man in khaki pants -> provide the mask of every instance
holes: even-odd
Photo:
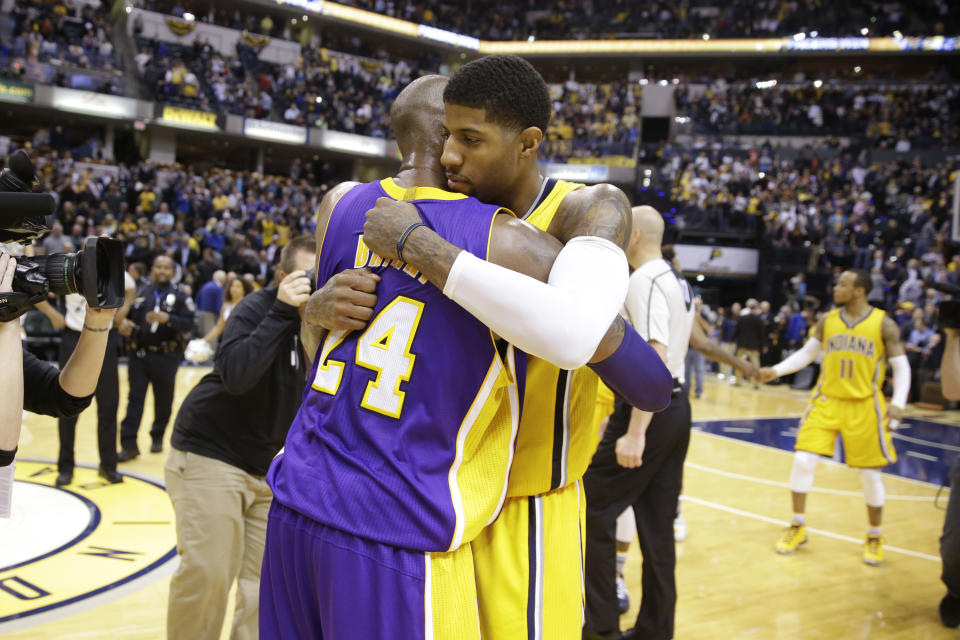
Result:
[[[202,379],[184,401],[177,416],[171,442],[173,448],[165,466],[165,480],[175,513],[180,565],[171,580],[166,633],[170,640],[219,640],[231,585],[237,579],[237,599],[231,635],[234,640],[258,638],[259,584],[267,518],[272,496],[264,478],[272,459],[282,446],[288,429],[298,409],[308,369],[300,345],[301,312],[311,293],[311,281],[305,274],[315,263],[315,239],[306,236],[290,241],[282,253],[277,278],[280,286],[251,293],[233,311],[222,336],[214,370]]]

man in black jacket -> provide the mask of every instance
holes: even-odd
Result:
[[[307,235],[290,241],[283,250],[277,276],[280,286],[251,293],[233,310],[222,336],[214,370],[203,378],[184,400],[176,419],[171,442],[173,449],[165,467],[166,483],[175,513],[180,565],[170,582],[167,638],[219,639],[232,582],[238,580],[237,599],[231,638],[258,638],[259,581],[268,511],[273,496],[264,478],[270,463],[285,441],[286,433],[298,409],[308,369],[300,344],[300,311],[311,294],[311,281],[305,274],[315,263],[315,239]]]
[[[734,334],[734,340],[737,346],[737,351],[736,355],[751,363],[756,367],[760,367],[760,351],[763,345],[764,332],[763,327],[763,321],[760,314],[760,306],[756,299],[749,299],[746,308],[737,320],[737,324]]]

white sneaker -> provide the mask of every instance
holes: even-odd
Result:
[[[618,573],[616,577],[616,589],[619,612],[621,615],[626,613],[629,609],[630,605],[629,597],[629,593],[622,574]]]
[[[682,542],[689,536],[689,531],[682,512],[676,516],[673,524],[674,532],[674,537],[676,542]]]

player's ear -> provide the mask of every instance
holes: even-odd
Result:
[[[520,158],[536,157],[540,145],[543,139],[543,132],[540,128],[531,126],[522,130],[518,136],[518,140],[520,144]]]

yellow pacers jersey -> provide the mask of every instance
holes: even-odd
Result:
[[[508,485],[507,497],[534,496],[568,485],[582,477],[595,451],[597,440],[594,417],[595,413],[598,376],[587,367],[572,371],[562,370],[546,361],[531,357],[528,361],[524,400],[515,456]],[[542,230],[547,231],[564,197],[584,185],[551,179],[546,182],[535,208],[523,219]]]
[[[855,319],[844,318],[840,309],[835,309],[827,315],[824,326],[823,339],[824,356],[817,391],[829,398],[856,399],[868,398],[879,392],[885,376],[885,350],[882,334],[882,323],[886,313],[879,309],[872,308],[863,318]]]

